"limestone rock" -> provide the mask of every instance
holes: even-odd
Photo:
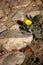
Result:
[[[12,53],[7,56],[4,60],[2,65],[11,65],[22,64],[25,58],[25,55],[24,54],[20,52],[15,52],[17,53]]]
[[[5,25],[2,23],[0,23],[0,32],[1,32],[7,29]]]
[[[4,15],[4,13],[2,9],[0,9],[0,17],[1,19]]]
[[[19,25],[17,24],[12,26],[11,25],[10,30],[18,30],[19,32],[20,28],[19,30]]]
[[[31,2],[31,0],[23,0],[25,1],[21,0],[14,0],[10,1],[12,0],[6,0],[10,3],[10,7],[15,8],[27,7]]]
[[[40,14],[40,11],[33,11],[28,13],[27,14],[28,18],[29,16],[30,15],[33,17]]]
[[[22,20],[23,22],[24,18],[24,14],[23,11],[18,10],[15,14],[12,19],[13,21],[16,20]]]
[[[41,5],[42,3],[42,1],[40,0],[35,0],[35,4],[37,5]]]
[[[24,32],[24,34],[21,33],[21,31],[14,30],[10,30],[9,33],[7,32],[8,35],[6,35],[6,33],[3,35],[1,35],[5,38],[8,38],[8,42],[4,44],[3,45],[4,49],[6,49],[8,51],[12,51],[14,49],[19,49],[17,50],[23,49],[21,48],[28,46],[26,45],[30,45],[30,44],[33,39],[33,35],[29,34],[28,34]]]
[[[2,10],[3,12],[4,10],[4,15],[8,15],[10,11],[9,4],[7,1],[8,0],[4,1],[6,0],[0,2],[0,7]]]
[[[41,15],[43,15],[43,9],[41,12]]]
[[[13,25],[13,26],[8,29],[10,30],[7,30],[2,33],[1,32],[0,39],[0,43],[2,44],[3,48],[7,50],[8,51],[12,51],[14,49],[18,49],[19,50],[24,47],[25,47],[30,44],[33,39],[33,35],[30,34],[26,32],[22,31],[19,29],[19,25],[17,24]],[[2,32],[2,27],[1,30]],[[3,43],[2,41],[3,39]],[[22,32],[22,33],[21,34],[21,32]]]

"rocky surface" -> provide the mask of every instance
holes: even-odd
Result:
[[[24,20],[25,19],[25,15],[27,14],[29,16],[31,14],[33,16],[37,15],[37,14],[43,14],[43,1],[42,0],[25,0],[23,1],[23,0],[0,0],[0,51],[2,49],[3,50],[4,49],[5,50],[5,49],[11,51],[12,49],[18,48],[18,49],[21,49],[22,47],[25,47],[27,45],[27,41],[30,46],[30,43],[32,40],[33,37],[32,35],[28,36],[28,34],[25,34],[25,35],[20,32],[19,33],[20,29],[19,29],[19,25],[18,26],[16,22],[17,20]],[[34,52],[35,52],[36,48],[34,46],[32,46],[33,48],[32,49],[34,49]],[[20,34],[21,38],[19,37],[19,38],[14,38],[17,37]],[[17,44],[20,44],[20,47]],[[43,43],[42,46],[40,48],[43,48],[42,46],[43,46]],[[37,54],[37,50],[35,54]],[[24,35],[25,37],[22,36]],[[25,44],[23,44],[24,42]],[[36,46],[38,48],[37,45]],[[38,50],[40,52],[40,50]],[[1,60],[0,63],[1,63]],[[17,30],[15,31],[15,30]],[[15,39],[17,39],[15,40]],[[12,45],[12,44],[14,44]],[[23,46],[23,45],[25,45]],[[15,46],[17,46],[15,47]],[[18,31],[18,32],[17,32]],[[26,35],[26,36],[25,35]],[[22,37],[23,37],[23,38]],[[30,38],[31,38],[31,39]],[[31,40],[31,41],[30,40]],[[35,49],[34,48],[35,48]],[[43,51],[42,51],[43,52]],[[1,64],[0,65],[1,65]]]
[[[16,49],[20,50],[22,48],[27,46],[28,44],[29,46],[32,40],[33,40],[33,36],[28,34],[23,33],[25,34],[20,33],[22,32],[16,31],[11,32],[13,31],[9,31],[12,33],[9,33],[8,39],[9,38],[7,43],[4,43],[3,46],[6,50],[10,51],[14,49]]]
[[[22,64],[25,58],[25,55],[24,54],[20,52],[15,52],[17,53],[12,53],[6,56],[6,58],[4,60],[2,65],[9,65],[10,64],[11,65]],[[12,59],[12,60],[11,61],[11,59]]]
[[[7,29],[5,25],[2,23],[0,23],[0,33]]]
[[[8,40],[6,43],[4,43],[5,41],[2,43],[3,46],[6,50],[11,51],[13,49],[20,49],[30,44],[33,39],[33,35],[30,34],[22,31],[20,30],[18,25],[16,25],[18,24],[14,25],[9,29],[11,30],[4,31],[0,36],[0,38],[3,38],[0,40],[3,40],[4,38]],[[1,44],[1,41],[0,42]]]

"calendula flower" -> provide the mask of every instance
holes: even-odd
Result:
[[[28,19],[23,22],[27,25],[31,25],[32,23],[32,21]]]

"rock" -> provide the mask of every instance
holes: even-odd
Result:
[[[7,29],[5,25],[2,23],[0,23],[0,32],[2,32]]]
[[[26,7],[32,2],[29,0],[23,0],[25,1],[21,0],[14,0],[10,1],[12,0],[6,0],[10,3],[10,7],[13,8],[19,8]]]
[[[14,25],[14,22],[9,20],[7,21],[4,22],[4,23],[8,29]]]
[[[8,19],[8,17],[6,16],[1,20],[4,22],[6,22]]]
[[[4,15],[4,13],[2,9],[0,9],[0,17],[1,19]]]
[[[35,4],[37,5],[41,5],[42,3],[42,1],[40,0],[35,0]]]
[[[13,22],[15,20],[22,20],[23,22],[24,18],[24,14],[23,11],[19,11],[21,10],[17,11],[13,17],[12,18]]]
[[[7,3],[5,3],[5,5],[4,9],[3,9],[6,15],[8,15],[10,12],[9,4]]]
[[[11,25],[10,30],[18,30],[19,32],[20,28],[19,30],[19,25],[17,24],[12,26]]]
[[[2,10],[3,12],[4,10],[4,15],[8,15],[10,11],[9,4],[7,1],[8,0],[4,1],[6,0],[0,2],[0,7]]]
[[[5,8],[5,10],[4,10],[6,15],[8,15],[10,13],[10,9],[9,8]]]
[[[25,58],[25,55],[24,54],[20,52],[15,52],[17,53],[12,53],[7,56],[3,61],[3,64],[1,65],[11,65],[22,64]]]
[[[3,48],[7,50],[8,51],[12,51],[12,49],[16,49],[20,50],[21,48],[25,47],[30,44],[33,38],[33,35],[27,33],[20,30],[18,25],[16,24],[17,25],[13,25],[10,29],[3,32],[0,36],[0,43],[2,44]],[[21,32],[22,32],[22,33],[21,34]],[[3,41],[3,42],[2,43],[2,41]]]
[[[0,56],[0,65],[2,65],[3,62],[6,57],[12,53],[8,53],[2,56]]]
[[[2,49],[2,45],[6,43],[7,43],[8,39],[6,38],[7,39],[3,38],[4,39],[0,38],[0,51]],[[3,41],[3,42],[2,43],[2,41]]]
[[[41,12],[41,15],[43,15],[43,9]]]
[[[28,13],[27,14],[28,18],[29,16],[30,15],[33,17],[40,14],[40,11],[33,11]],[[36,13],[37,13],[37,14],[36,15]]]
[[[6,33],[3,33],[1,36],[1,37],[6,38],[8,38],[8,42],[4,44],[3,45],[4,49],[6,49],[8,51],[12,51],[12,49],[19,49],[17,50],[23,49],[21,48],[28,46],[26,45],[30,45],[30,44],[33,39],[33,35],[29,34],[28,34],[24,32],[24,34],[21,33],[21,31],[15,30],[10,30],[8,34],[8,31],[6,36]]]
[[[2,19],[3,22],[6,27],[9,28],[11,27],[16,23],[12,21],[11,18],[10,18],[6,16],[6,17]]]

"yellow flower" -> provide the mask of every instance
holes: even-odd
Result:
[[[27,25],[31,25],[32,23],[32,21],[28,19],[23,22]]]

